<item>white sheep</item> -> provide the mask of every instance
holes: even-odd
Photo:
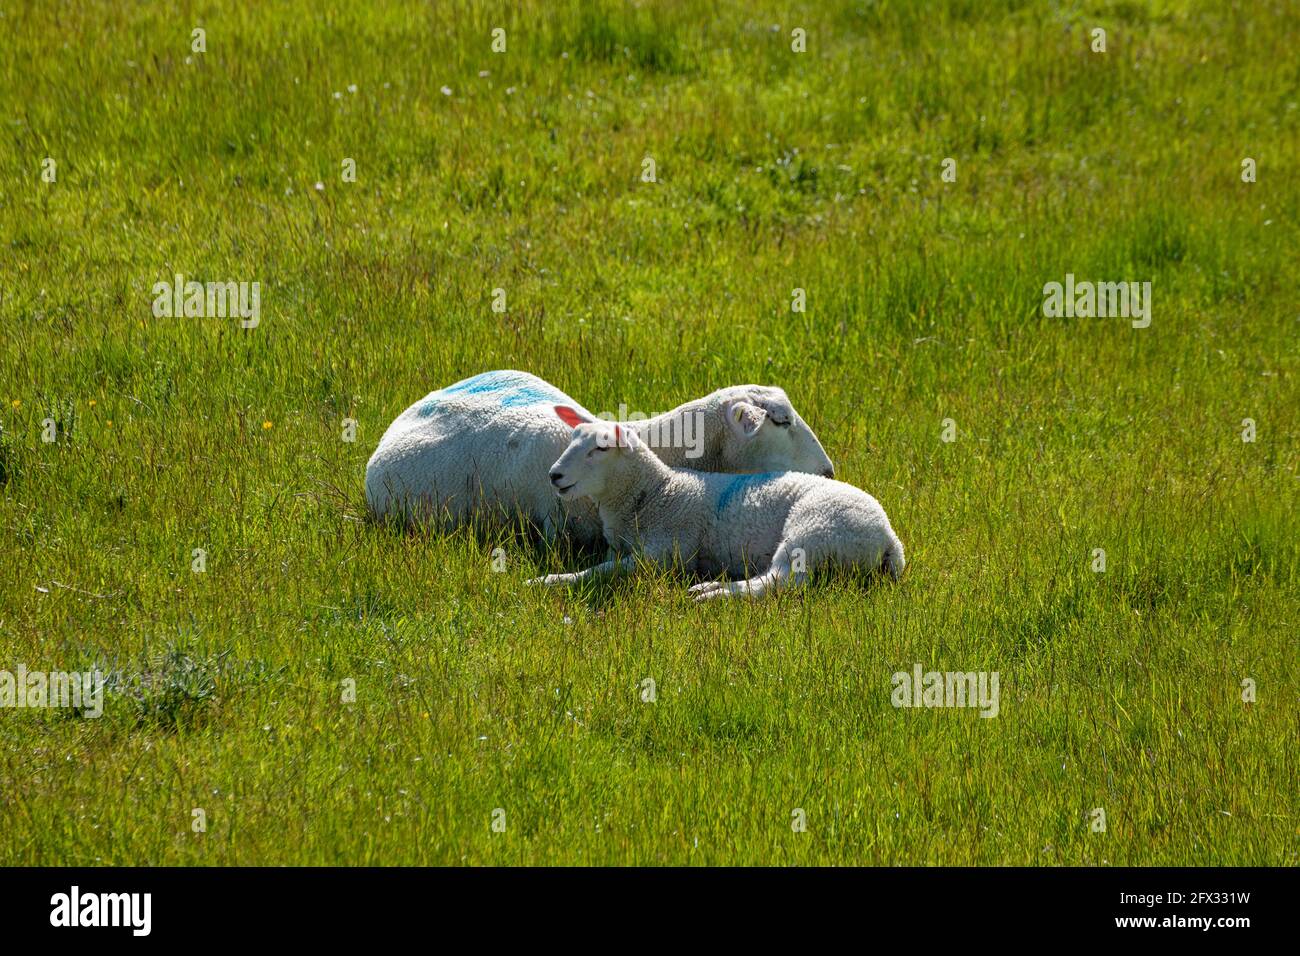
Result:
[[[903,548],[879,502],[863,490],[823,476],[788,472],[746,475],[707,473],[671,468],[649,451],[635,432],[612,423],[587,420],[575,428],[569,445],[548,474],[558,496],[565,500],[584,496],[596,502],[611,556],[606,562],[581,572],[550,575],[527,582],[554,585],[632,569],[640,559],[664,565],[680,562],[685,570],[710,578],[725,573],[732,581],[709,581],[690,588],[699,600],[738,595],[755,596],[805,581],[809,571],[830,564],[883,571],[897,579],[905,565]],[[572,409],[556,408],[557,415],[566,422],[580,416]]]
[[[507,370],[483,373],[434,392],[407,408],[389,427],[366,467],[366,501],[376,516],[395,514],[408,520],[434,517],[455,525],[476,516],[506,517],[520,513],[535,523],[549,539],[562,530],[582,544],[600,543],[601,523],[590,501],[558,501],[546,477],[550,466],[569,444],[571,427],[556,417],[556,405],[574,409],[575,420],[595,418],[561,391],[529,373]],[[656,417],[626,424],[671,466],[723,472],[803,471],[833,474],[833,466],[816,437],[779,388],[749,385],[724,388]]]

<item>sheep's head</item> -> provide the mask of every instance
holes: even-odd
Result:
[[[762,386],[742,386],[722,391],[720,406],[726,427],[724,440],[720,449],[718,470],[739,473],[753,473],[775,471],[795,471],[834,477],[833,465],[813,431],[799,415],[782,389]]]
[[[556,494],[561,498],[589,497],[597,500],[604,492],[611,478],[625,463],[626,455],[638,453],[643,446],[635,431],[615,423],[588,419],[569,406],[555,406],[556,414],[574,429],[569,446],[550,469],[549,477]]]

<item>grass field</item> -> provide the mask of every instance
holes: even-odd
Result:
[[[60,710],[0,709],[0,864],[1275,864],[1300,862],[1298,452],[1300,9],[1293,3],[748,2],[328,4],[0,3],[0,671],[102,669],[116,675],[99,720]],[[764,602],[694,605],[669,573],[565,593],[521,587],[528,576],[587,564],[589,556],[548,553],[518,533],[409,533],[366,520],[363,469],[387,423],[426,391],[494,367],[530,369],[594,408],[660,411],[729,383],[781,384],[848,480],[880,499],[909,552],[902,582],[865,588],[838,578]],[[1000,714],[891,706],[891,674],[916,666],[1000,674]],[[1151,323],[1044,316],[1044,285],[1070,273],[1082,280],[1152,282]],[[152,287],[175,276],[261,283],[261,320],[154,317]]]

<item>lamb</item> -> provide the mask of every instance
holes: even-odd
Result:
[[[590,501],[557,500],[546,477],[550,466],[569,444],[571,426],[556,418],[554,407],[561,404],[586,421],[595,417],[554,386],[526,372],[508,370],[483,373],[433,392],[406,409],[387,430],[365,469],[368,506],[378,518],[392,513],[408,521],[431,517],[456,525],[477,516],[506,517],[519,513],[537,525],[548,540],[564,531],[582,545],[599,544],[602,524]],[[833,466],[816,437],[779,388],[749,385],[724,388],[659,416],[625,425],[670,466],[739,473],[787,470],[833,475]]]
[[[664,565],[679,561],[685,569],[709,578],[725,572],[733,581],[707,581],[689,589],[699,601],[740,595],[752,597],[806,581],[808,572],[831,563],[872,571],[881,570],[897,580],[905,566],[903,547],[880,504],[869,493],[824,476],[787,472],[739,475],[698,472],[670,467],[649,451],[634,430],[612,423],[592,421],[573,408],[556,407],[556,415],[567,424],[577,421],[569,446],[551,468],[549,477],[559,498],[566,500],[585,495],[597,504],[611,559],[584,571],[531,579],[528,584],[561,585],[634,568],[639,558]]]

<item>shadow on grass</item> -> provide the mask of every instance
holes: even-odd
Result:
[[[376,516],[367,511],[365,521],[370,528],[397,541],[408,541],[414,538],[438,538],[453,545],[461,540],[489,553],[498,548],[510,549],[531,558],[539,569],[561,564],[567,567],[588,565],[581,562],[599,563],[606,551],[603,543],[586,546],[571,539],[562,531],[550,540],[536,524],[524,517],[506,514],[490,515],[477,514],[468,522],[460,522],[444,516],[426,514],[410,519],[394,515]]]

